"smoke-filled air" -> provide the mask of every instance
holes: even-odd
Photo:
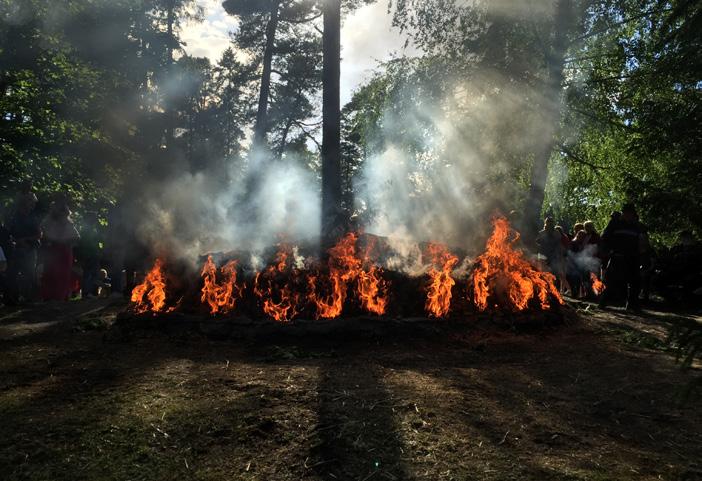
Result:
[[[444,56],[447,45],[427,45],[417,26],[398,24],[432,6],[405,6],[403,12],[376,4],[348,11],[342,21],[357,26],[370,17],[384,14],[386,31],[372,33],[393,38],[383,60],[378,60],[375,44],[359,32],[347,33],[357,45],[342,43],[342,55],[366,59],[364,76],[344,94],[350,100],[342,112],[341,168],[343,194],[338,209],[353,228],[385,237],[404,254],[401,245],[438,240],[476,255],[488,235],[491,216],[524,210],[534,157],[552,146],[542,124],[561,93],[534,85],[532,78],[519,78],[494,66],[488,44],[458,60]],[[260,251],[282,240],[310,245],[320,241],[321,217],[321,160],[321,118],[319,81],[310,79],[304,102],[272,96],[274,92],[287,93],[291,80],[278,71],[272,74],[266,114],[286,123],[281,131],[261,122],[261,100],[260,83],[245,86],[256,115],[242,130],[238,159],[206,159],[204,170],[154,177],[136,217],[139,238],[156,252],[196,259],[208,252],[242,249]],[[473,18],[476,35],[489,35],[492,23],[530,21],[547,32],[553,21],[553,7],[534,11],[477,3],[470,7],[454,6],[456,15]],[[236,55],[253,64],[257,49],[244,43],[247,16],[236,16],[240,30],[234,34],[234,43],[249,47],[236,49]],[[290,62],[308,62],[320,55],[312,50],[297,58],[292,54],[271,55],[272,71],[278,65],[292,68]],[[306,42],[311,30],[290,27],[277,34],[287,42]],[[541,75],[543,67],[537,65],[529,75]],[[314,75],[310,72],[294,72],[302,77]],[[446,38],[453,49],[456,38]]]
[[[323,481],[702,480],[702,412],[699,401],[702,335],[702,1],[682,0],[0,0],[0,477],[1,481],[203,480]]]

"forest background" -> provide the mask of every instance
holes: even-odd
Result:
[[[401,234],[421,235],[421,231],[450,232],[426,218],[461,199],[460,210],[479,217],[491,210],[518,211],[532,229],[543,215],[551,214],[566,224],[593,218],[602,229],[611,213],[626,201],[635,202],[654,242],[671,243],[682,228],[702,232],[701,104],[702,96],[702,5],[692,0],[455,1],[445,0],[399,0],[388,5],[387,16],[413,47],[379,64],[341,109],[341,196],[337,210],[385,234],[402,224]],[[202,19],[202,8],[193,0],[0,0],[0,204],[7,212],[22,181],[31,179],[41,199],[66,192],[80,224],[82,213],[96,211],[105,224],[112,206],[135,203],[185,173],[212,178],[207,188],[221,192],[250,189],[258,154],[268,163],[283,162],[309,174],[314,195],[321,189],[322,63],[323,6],[312,0],[226,0],[223,8],[238,21],[228,47],[216,62],[186,54],[181,26]],[[343,1],[344,18],[369,1]]]

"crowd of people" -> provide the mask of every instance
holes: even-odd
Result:
[[[568,232],[561,226],[556,224],[552,217],[546,217],[544,227],[537,236],[536,241],[539,258],[550,272],[554,273],[559,288],[574,297],[595,297],[596,293],[593,288],[593,275],[601,278],[604,251],[601,247],[602,239],[592,221],[579,222],[573,225],[573,232]]]
[[[130,266],[127,258],[125,240],[130,237],[120,230],[122,224],[115,214],[109,227],[102,226],[96,212],[85,212],[80,217],[80,227],[74,222],[67,195],[56,196],[50,201],[40,202],[30,182],[24,182],[6,216],[0,216],[0,289],[1,303],[7,305],[40,301],[65,301],[71,299],[98,297],[122,296],[132,288],[126,280],[134,278],[135,268]]]
[[[696,241],[691,231],[680,232],[678,243],[670,249],[654,250],[649,239],[647,227],[641,222],[634,205],[625,203],[621,210],[612,213],[608,224],[600,236],[592,220],[574,224],[572,232],[568,232],[556,223],[552,217],[547,217],[536,239],[538,253],[546,268],[555,275],[560,290],[574,298],[588,298],[599,301],[599,307],[605,307],[613,302],[624,301],[627,309],[640,310],[641,301],[648,301],[654,287],[665,299],[702,300],[702,244]],[[601,292],[596,288],[599,281],[604,281],[605,288]]]

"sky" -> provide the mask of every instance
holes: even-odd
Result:
[[[402,53],[406,37],[391,27],[391,16],[387,11],[387,0],[380,0],[376,3],[362,7],[344,20],[341,36],[342,52],[341,77],[341,100],[342,106],[350,100],[354,90],[360,86],[370,75],[377,62],[387,60],[395,53]],[[230,44],[229,33],[237,29],[237,21],[226,13],[221,5],[222,0],[198,0],[204,11],[205,21],[197,23],[187,23],[183,26],[182,37],[186,44],[185,50],[189,55],[208,57],[213,63],[217,61],[223,52]]]

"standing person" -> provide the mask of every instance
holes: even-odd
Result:
[[[7,288],[6,273],[8,265],[8,260],[11,254],[13,243],[10,234],[3,221],[4,217],[0,216],[0,249],[3,255],[3,263],[0,274],[0,294],[6,302]]]
[[[640,270],[639,274],[640,280],[640,286],[641,296],[644,302],[649,302],[650,296],[651,282],[655,265],[655,255],[648,233],[648,227],[639,221],[638,215],[637,214],[636,219],[640,229],[641,233],[639,240]]]
[[[28,202],[35,205],[38,203],[38,199],[34,191],[33,180],[25,180],[20,184],[19,189],[15,201],[15,205],[19,205],[24,202]]]
[[[570,296],[577,299],[581,297],[581,290],[583,282],[582,254],[585,247],[585,233],[582,229],[578,230],[574,238],[570,243],[567,254],[566,275],[567,280],[570,287]]]
[[[41,232],[40,223],[35,210],[37,202],[34,195],[20,194],[17,199],[16,209],[6,229],[13,240],[13,247],[8,257],[8,268],[6,277],[7,287],[6,293],[7,297],[6,303],[15,304],[21,300],[35,299],[37,294],[37,283],[36,274],[38,249],[40,244]]]
[[[563,245],[562,234],[555,229],[555,223],[552,217],[547,217],[544,222],[544,229],[537,234],[536,242],[538,249],[538,253],[546,257],[546,261],[549,271],[556,276],[556,281],[560,289],[560,279],[564,270],[563,262],[565,251]]]
[[[600,236],[596,230],[594,222],[590,220],[588,220],[583,223],[583,229],[586,235],[586,239],[585,244],[590,245],[599,246],[601,240]]]
[[[44,265],[41,289],[41,295],[44,300],[57,300],[64,301],[69,299],[72,289],[71,276],[73,264],[73,247],[80,237],[70,217],[70,211],[65,201],[53,202],[48,216],[43,225],[44,241]]]
[[[611,252],[607,249],[605,247],[602,241],[602,237],[600,235],[599,255],[601,262],[602,279],[606,276],[606,270],[609,263],[610,258],[609,256]],[[622,214],[620,211],[613,211],[610,215],[610,219],[608,225],[612,224],[613,222],[617,222],[621,220]]]
[[[100,273],[100,265],[102,254],[100,232],[98,231],[99,221],[98,216],[96,212],[87,212],[84,216],[84,223],[80,233],[80,238],[76,250],[76,256],[82,270],[82,298],[87,298],[97,296],[97,283]]]
[[[0,294],[4,299],[5,295],[5,273],[7,269],[7,260],[4,251],[1,245],[0,248]],[[0,302],[0,305],[2,305],[2,302]]]
[[[125,267],[127,236],[128,238],[127,227],[125,220],[124,208],[121,204],[117,204],[110,209],[108,213],[106,239],[106,249],[108,261],[108,274],[111,279],[111,292],[113,297],[121,297],[127,289],[126,284],[127,279],[123,279],[127,275],[123,275]]]
[[[601,236],[604,248],[610,255],[605,277],[607,287],[600,300],[599,305],[602,309],[610,302],[613,295],[621,295],[626,297],[626,308],[637,311],[640,309],[638,297],[641,283],[640,272],[640,248],[642,240],[643,231],[633,204],[625,204],[622,209],[621,217],[613,217]]]

